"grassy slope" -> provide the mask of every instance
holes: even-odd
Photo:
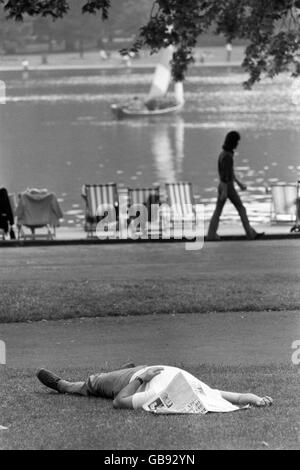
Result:
[[[123,280],[107,282],[94,280],[78,281],[50,281],[38,280],[19,283],[1,281],[1,290],[0,322],[71,318],[122,315],[134,315],[160,313],[170,313],[231,311],[297,310],[300,306],[299,277],[285,279],[284,277],[275,275],[271,278],[259,276],[255,278],[251,275],[243,275],[243,282],[240,281],[238,274],[234,276],[228,275],[218,276],[218,283],[213,277],[202,274],[196,279],[188,279],[179,275],[176,279],[169,280],[164,279],[158,280],[153,279],[145,280],[136,278],[133,282]]]
[[[1,252],[0,274],[1,288],[0,322],[19,321],[119,315],[139,315],[143,314],[228,311],[297,310],[300,305],[300,272],[299,241],[206,244],[204,250],[197,252],[187,252],[182,244],[137,246],[133,245],[112,247],[108,246],[34,248],[7,250]]]

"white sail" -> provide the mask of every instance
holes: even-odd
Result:
[[[174,51],[175,50],[173,46],[169,46],[161,51],[159,55],[160,57],[154,74],[150,91],[147,97],[143,100],[136,98],[127,103],[115,104],[111,105],[112,111],[116,114],[118,118],[129,117],[135,117],[158,116],[167,115],[181,110],[184,104],[184,91],[183,82],[175,82],[175,97],[168,97],[164,100],[167,94],[172,78],[170,63],[173,57]]]
[[[147,101],[153,99],[161,98],[165,96],[168,90],[171,80],[171,74],[170,63],[172,59],[174,51],[173,46],[169,46],[161,51],[161,56],[154,75],[150,92],[148,96]]]

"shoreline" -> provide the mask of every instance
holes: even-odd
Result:
[[[4,55],[0,56],[0,71],[22,71],[27,65],[30,70],[46,71],[55,70],[80,70],[84,69],[91,70],[105,70],[118,69],[126,71],[132,69],[147,68],[154,69],[157,63],[157,55],[151,55],[148,51],[142,50],[139,59],[132,59],[128,62],[124,61],[117,50],[112,50],[108,58],[104,60],[101,57],[99,51],[85,51],[82,57],[78,53],[58,52],[49,53],[45,51],[11,55]],[[245,51],[245,46],[236,46],[233,50],[230,61],[227,60],[225,48],[220,46],[212,46],[210,47],[197,47],[194,51],[194,55],[195,63],[191,65],[190,69],[197,67],[201,67],[205,68],[210,67],[241,67]]]
[[[159,238],[151,237],[153,238],[133,240],[129,238],[124,239],[120,238],[115,239],[111,238],[101,240],[96,237],[91,238],[87,238],[87,235],[82,228],[75,228],[61,227],[57,229],[56,239],[50,240],[45,239],[45,230],[43,229],[37,232],[35,240],[30,239],[12,240],[0,241],[0,248],[40,247],[55,246],[97,245],[109,245],[113,246],[124,245],[151,245],[156,246],[160,244],[176,244],[195,243],[191,238],[176,238],[176,231],[174,236],[169,239],[164,239],[161,234]],[[280,240],[300,240],[300,233],[290,233],[293,224],[285,224],[271,225],[265,224],[254,225],[258,232],[265,232],[265,236],[257,242]],[[240,242],[246,242],[248,241],[244,233],[242,226],[238,224],[222,224],[218,232],[221,237],[219,241],[208,242],[206,235],[204,241],[204,243]],[[205,235],[209,227],[205,226]]]
[[[127,67],[122,64],[52,64],[44,65],[40,64],[32,65],[25,69],[20,65],[12,65],[4,66],[0,64],[0,72],[30,72],[65,71],[99,71],[97,70],[110,71],[115,70],[127,72],[133,70],[135,71],[140,70],[155,70],[155,64],[143,63],[137,63]],[[197,69],[222,68],[234,68],[243,70],[240,62],[208,62],[201,64],[195,64],[191,66],[189,70]]]

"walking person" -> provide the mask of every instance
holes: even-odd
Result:
[[[234,168],[234,152],[238,146],[242,136],[237,131],[232,131],[227,134],[218,162],[218,169],[220,181],[218,189],[218,198],[215,210],[210,223],[208,234],[208,241],[220,240],[220,238],[217,234],[220,218],[225,204],[228,198],[230,200],[237,210],[239,214],[248,239],[251,240],[255,240],[263,237],[265,233],[258,233],[251,227],[246,210],[235,188],[234,184],[235,182],[243,192],[248,188],[243,183],[239,181],[235,175]]]

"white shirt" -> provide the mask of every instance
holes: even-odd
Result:
[[[141,385],[133,396],[132,400],[134,409],[141,409],[150,400],[155,400],[158,396],[170,383],[175,376],[180,372],[184,375],[185,378],[191,386],[196,394],[198,394],[207,410],[210,412],[227,412],[239,410],[240,408],[233,405],[222,397],[220,391],[212,389],[209,386],[202,382],[191,374],[179,368],[168,366],[151,366],[138,371],[132,377],[130,381],[131,382],[148,370],[154,367],[164,368],[164,370],[150,381]]]

